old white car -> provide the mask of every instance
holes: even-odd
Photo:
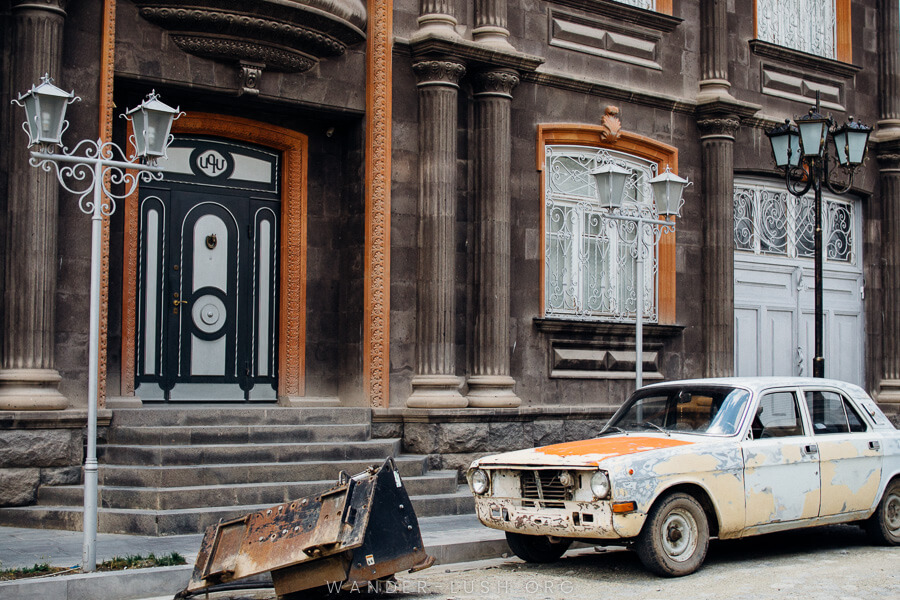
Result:
[[[694,572],[704,561],[710,537],[735,538],[802,527],[858,521],[878,544],[900,545],[900,434],[864,390],[852,384],[822,379],[774,378],[734,378],[680,381],[646,386],[633,394],[594,439],[505,453],[476,460],[466,473],[482,524],[505,531],[511,550],[528,562],[555,562],[575,539],[598,545],[624,545],[635,549],[646,567],[662,576],[680,576]]]

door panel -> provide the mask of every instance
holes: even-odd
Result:
[[[742,443],[746,506],[746,527],[817,517],[819,511],[820,497],[819,459],[814,439],[807,435],[802,422],[802,412],[792,391],[768,393],[760,399],[751,428],[753,438]]]
[[[276,399],[278,352],[278,259],[280,210],[278,155],[264,150],[211,139],[183,138],[172,143],[163,182],[141,187],[140,240],[136,369],[137,395],[146,400],[222,401],[227,400],[272,400]]]

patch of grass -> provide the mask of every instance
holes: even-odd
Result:
[[[124,557],[114,557],[97,565],[97,571],[107,571],[168,566],[181,565],[186,564],[185,558],[177,552],[173,552],[157,557],[155,554],[151,553],[145,557],[140,555],[127,555]]]
[[[6,581],[36,577],[48,575],[62,571],[68,571],[63,567],[53,567],[47,562],[37,563],[31,567],[26,567],[0,570],[0,581]]]
[[[152,553],[145,557],[140,555],[128,555],[124,557],[114,557],[97,565],[97,571],[109,571],[182,565],[187,563],[185,558],[177,552],[173,552],[158,557]],[[6,581],[37,577],[49,576],[55,574],[66,574],[82,572],[80,568],[53,567],[45,561],[30,567],[0,570],[0,581]]]

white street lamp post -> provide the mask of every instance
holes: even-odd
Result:
[[[23,127],[29,136],[29,147],[38,146],[38,151],[31,151],[30,164],[47,172],[54,171],[62,187],[79,198],[79,208],[92,219],[87,440],[84,468],[84,505],[83,524],[84,536],[82,569],[87,572],[96,570],[96,542],[98,511],[98,466],[96,450],[98,398],[99,341],[102,220],[115,212],[115,202],[132,194],[141,180],[146,182],[162,179],[162,169],[155,164],[158,157],[163,157],[173,138],[170,134],[171,123],[183,113],[160,102],[155,92],[151,92],[142,104],[122,115],[133,122],[134,135],[132,139],[136,152],[129,156],[113,142],[82,140],[70,151],[64,145],[58,153],[55,146],[61,145],[61,136],[68,126],[65,116],[67,105],[81,99],[54,86],[47,74],[42,82],[12,102],[26,109],[26,120]],[[114,193],[111,186],[121,186],[122,193]]]
[[[683,203],[682,194],[689,181],[675,174],[667,167],[665,172],[649,180],[656,206],[649,210],[638,209],[632,214],[624,213],[622,206],[625,183],[632,173],[629,169],[613,163],[606,163],[590,172],[595,181],[600,206],[609,211],[602,216],[618,226],[629,236],[634,234],[634,246],[631,251],[636,263],[635,284],[635,309],[636,317],[635,346],[635,384],[637,390],[643,386],[643,336],[645,259],[650,258],[650,249],[656,247],[661,236],[675,231],[675,222],[666,219],[673,216],[679,216]]]

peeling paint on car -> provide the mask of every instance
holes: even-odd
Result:
[[[528,534],[600,540],[630,539],[638,536],[655,502],[675,488],[695,495],[706,506],[720,538],[733,538],[792,528],[865,519],[873,513],[889,480],[900,475],[900,434],[859,387],[821,379],[766,378],[732,379],[674,382],[670,385],[734,385],[751,391],[749,407],[735,436],[702,435],[672,430],[664,432],[631,432],[487,457],[473,462],[468,474],[479,468],[491,473],[491,489],[483,496],[475,495],[478,518],[488,527]],[[866,432],[836,434],[812,434],[811,418],[802,399],[806,390],[836,391],[853,400],[867,419]],[[763,393],[794,394],[804,425],[789,436],[776,424],[773,437],[752,438],[751,421]],[[534,478],[539,471],[549,481],[564,470],[575,476],[576,485],[561,499],[523,498],[522,477]],[[605,498],[595,498],[589,483],[598,468],[608,475],[611,490]],[[612,513],[612,502],[634,502],[637,509],[623,514]]]

